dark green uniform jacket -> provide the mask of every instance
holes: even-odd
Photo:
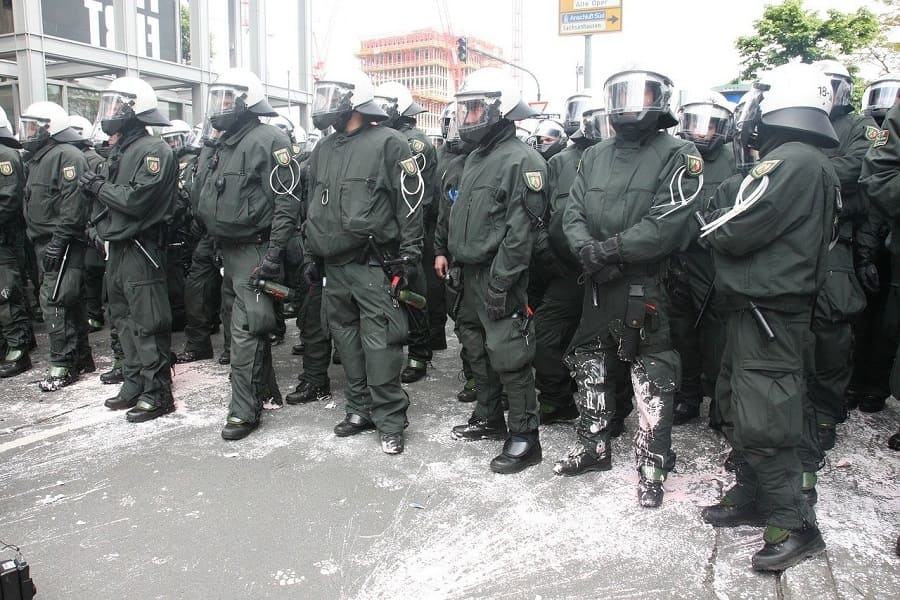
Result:
[[[858,182],[863,159],[877,137],[879,131],[874,120],[870,117],[856,114],[847,114],[831,122],[841,143],[837,148],[823,149],[824,154],[829,157],[841,184],[841,209],[839,217],[842,224],[848,223],[842,227],[841,234],[849,240],[852,235],[852,229],[849,225],[850,220],[861,221],[864,217],[866,209],[864,198],[859,192]]]
[[[888,112],[877,138],[865,157],[859,181],[868,198],[891,220],[896,221],[900,218],[900,104],[895,104]]]
[[[693,216],[697,204],[691,203],[663,217],[673,207],[672,189],[676,203],[682,202],[677,192],[679,178],[685,199],[690,197],[698,190],[698,178],[703,169],[702,159],[692,143],[671,136],[662,131],[651,131],[643,141],[629,141],[620,138],[605,140],[585,151],[580,164],[591,167],[579,169],[563,216],[563,226],[571,251],[577,255],[578,249],[592,240],[602,241],[618,236],[621,256],[624,263],[626,280],[643,284],[647,281],[658,283],[664,271],[663,260],[672,252],[684,249],[698,231]],[[576,347],[608,334],[611,322],[623,319],[628,286],[613,284],[612,288],[623,295],[619,299],[607,301],[607,306],[622,306],[622,314],[607,314],[605,310],[586,309],[571,345]],[[656,302],[660,314],[664,314],[664,297],[655,298],[651,295],[647,300]]]
[[[284,248],[294,230],[297,201],[288,194],[276,195],[270,184],[270,177],[274,168],[284,169],[284,178],[289,178],[287,171],[293,154],[290,139],[279,128],[262,125],[255,117],[231,131],[223,133],[209,159],[204,161],[206,150],[201,154],[198,175],[200,190],[199,197],[195,201],[198,206],[198,215],[209,234],[216,238],[231,240],[251,239],[255,236],[268,237],[272,244]]]
[[[305,225],[306,249],[313,256],[324,258],[327,264],[345,264],[355,259],[367,244],[368,237],[372,235],[379,246],[388,246],[392,252],[399,246],[399,254],[417,261],[421,255],[423,232],[422,210],[418,209],[411,214],[407,201],[416,206],[411,196],[405,202],[401,188],[401,172],[406,174],[406,191],[415,192],[418,168],[412,156],[405,136],[390,128],[365,125],[350,133],[337,132],[320,141],[311,155],[307,220]]]
[[[50,141],[34,154],[29,164],[26,199],[24,208],[27,225],[27,234],[31,240],[45,240],[54,235],[67,240],[83,238],[88,204],[77,184],[78,178],[89,168],[81,150],[70,144],[60,144]]]
[[[548,190],[550,194],[549,220],[548,227],[550,245],[558,259],[569,268],[580,272],[581,268],[577,259],[570,250],[563,228],[563,218],[564,210],[570,194],[585,147],[578,144],[571,144],[548,161],[549,175]]]
[[[422,200],[422,207],[430,207],[433,202],[435,190],[435,182],[438,166],[437,152],[431,142],[422,130],[414,127],[400,128],[399,132],[407,138],[412,155],[417,161],[420,168],[425,187]]]
[[[782,144],[766,154],[747,177],[752,180],[745,193],[745,199],[767,179],[767,187],[756,203],[708,236],[714,251],[717,291],[742,309],[741,298],[750,297],[760,305],[791,312],[799,311],[810,305],[826,277],[825,259],[833,237],[834,215],[840,184],[829,159],[817,149],[800,142],[793,141]],[[730,179],[717,193],[714,203],[719,209],[709,216],[716,216],[734,204],[734,196],[727,193],[735,187]]]
[[[176,161],[171,149],[163,140],[140,131],[138,135],[126,137],[114,146],[100,172],[106,177],[107,183],[101,188],[92,214],[97,214],[103,206],[109,206],[109,216],[98,223],[97,229],[102,239],[109,241],[121,241],[135,238],[142,232],[162,223],[170,215],[175,198],[177,171]]]
[[[449,231],[449,221],[450,211],[459,194],[459,185],[465,163],[466,155],[462,154],[455,154],[448,151],[443,153],[440,163],[440,179],[437,196],[440,201],[438,219],[435,235],[435,256],[444,256],[449,258],[449,251],[447,247]]]
[[[528,268],[535,237],[535,223],[546,211],[545,189],[547,174],[546,162],[536,151],[515,136],[515,126],[510,122],[488,145],[479,147],[467,157],[459,186],[459,194],[450,211],[448,248],[455,261],[461,264],[490,266],[490,285],[500,291],[508,291]]]
[[[104,158],[98,154],[94,148],[88,146],[83,149],[83,153],[88,163],[89,169],[91,171],[98,172],[100,165],[104,162]]]
[[[22,209],[25,178],[25,169],[19,152],[13,148],[0,144],[0,232],[13,228],[19,228]]]

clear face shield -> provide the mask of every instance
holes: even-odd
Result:
[[[462,140],[475,144],[479,143],[490,127],[500,119],[499,108],[500,99],[499,92],[496,96],[480,95],[461,97],[457,98],[456,123]]]
[[[839,75],[831,74],[829,76],[833,92],[833,108],[843,108],[845,112],[849,109],[852,109],[852,81],[848,78]]]
[[[586,96],[575,96],[569,99],[566,104],[565,116],[563,122],[568,136],[577,131],[580,124],[582,115],[591,97]]]
[[[534,147],[543,155],[545,159],[548,159],[554,154],[560,151],[565,145],[568,139],[561,125],[553,121],[544,120],[539,122],[533,134],[534,140]]]
[[[19,141],[25,149],[32,152],[44,145],[50,139],[49,128],[50,124],[48,120],[31,117],[23,116],[19,118],[18,127],[18,137]]]
[[[735,110],[734,127],[734,136],[732,141],[736,166],[739,171],[745,174],[757,163],[759,158],[758,137],[758,128],[761,123],[762,117],[760,105],[765,90],[755,87],[746,94]]]
[[[613,77],[605,84],[604,89],[607,111],[612,117],[621,115],[639,117],[648,111],[663,111],[668,110],[669,102],[672,92],[671,82],[661,76],[647,72],[626,72]]]
[[[315,88],[315,95],[313,105],[313,123],[317,129],[324,130],[336,123],[340,114],[352,111],[351,99],[353,92],[353,88],[345,84],[337,82],[317,82]]]
[[[723,107],[712,104],[689,104],[681,108],[679,115],[679,121],[676,131],[676,135],[693,142],[698,149],[702,151],[710,150],[722,144],[731,135],[732,121],[732,114]]]
[[[174,133],[162,134],[161,137],[169,146],[172,150],[177,151],[186,147],[186,134],[182,132],[176,132]]]
[[[865,92],[862,99],[862,113],[869,115],[878,114],[882,115],[896,104],[900,99],[900,81],[896,80],[885,80],[876,83],[869,87]]]
[[[614,137],[615,133],[610,123],[608,115],[605,109],[585,112],[582,121],[582,133],[584,137],[595,142]]]
[[[135,114],[133,110],[134,100],[134,96],[113,91],[101,93],[97,119],[96,122],[100,123],[102,130],[107,136],[111,136],[118,132],[128,119],[134,118]]]
[[[375,95],[374,98],[375,103],[388,115],[388,121],[394,121],[400,116],[399,112],[398,99],[384,96]]]
[[[233,86],[215,84],[210,87],[207,104],[207,120],[211,123],[212,127],[220,131],[226,131],[235,121],[238,115],[247,108],[245,101],[247,91]]]

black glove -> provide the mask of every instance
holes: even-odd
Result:
[[[485,299],[485,308],[487,315],[490,320],[495,321],[502,319],[507,316],[506,302],[507,298],[507,292],[497,290],[489,285]]]
[[[603,267],[598,271],[591,274],[592,281],[598,285],[603,285],[609,282],[619,279],[623,276],[623,268],[621,264],[611,264]]]
[[[86,232],[91,246],[103,257],[106,258],[106,249],[104,241],[100,236],[96,228],[97,227],[89,227]]]
[[[877,268],[873,263],[862,263],[856,268],[856,273],[859,280],[864,289],[870,293],[877,293],[880,289],[880,280]]]
[[[206,229],[203,223],[196,217],[191,220],[189,228],[189,235],[193,238],[198,240],[202,238],[206,233]]]
[[[42,260],[42,265],[45,272],[58,272],[62,264],[62,260],[68,245],[67,240],[54,235],[45,248]]]
[[[251,279],[279,282],[283,279],[282,264],[282,249],[274,244],[270,244],[266,253],[258,265],[251,274]]]
[[[609,264],[615,264],[623,262],[620,252],[619,241],[617,235],[601,242],[594,240],[583,245],[578,252],[580,261],[587,272],[592,274],[599,271]]]
[[[106,182],[105,178],[101,175],[97,173],[88,171],[82,174],[77,183],[84,193],[90,196],[98,196],[102,187]]]
[[[309,286],[317,285],[321,285],[322,277],[322,271],[317,260],[313,259],[307,258],[301,268],[301,273],[304,280]]]
[[[396,276],[400,278],[396,289],[404,289],[408,287],[417,274],[417,269],[411,262],[405,262],[404,263],[393,265],[387,268],[390,273],[391,283]]]

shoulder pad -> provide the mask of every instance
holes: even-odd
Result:
[[[13,167],[11,161],[2,161],[0,164],[0,175],[8,176],[13,173]]]
[[[153,174],[157,174],[160,170],[160,158],[156,156],[149,155],[145,157],[145,163],[147,171]]]
[[[280,148],[274,151],[273,155],[277,163],[282,166],[285,166],[289,164],[291,159],[289,148],[285,147],[284,148]]]
[[[885,145],[888,143],[889,135],[889,130],[883,129],[885,130],[880,130],[878,134],[876,139],[873,144],[873,147],[880,147]]]
[[[526,186],[530,189],[536,192],[540,192],[544,186],[544,179],[542,171],[525,171],[523,174]]]
[[[767,160],[759,163],[750,171],[749,175],[755,179],[759,179],[771,173],[782,164],[783,160]]]
[[[692,176],[698,176],[702,174],[704,165],[702,157],[689,154],[685,154],[684,157],[687,175]]]
[[[865,137],[868,141],[873,142],[877,141],[881,130],[876,127],[872,126],[865,126]]]
[[[68,165],[63,167],[62,172],[62,176],[64,180],[70,181],[76,179],[76,169],[74,165]]]
[[[413,139],[409,141],[410,148],[413,152],[417,154],[421,154],[425,149],[425,143],[422,141],[417,139]]]
[[[418,171],[418,165],[413,157],[405,159],[398,162],[403,171],[410,175],[415,175]]]

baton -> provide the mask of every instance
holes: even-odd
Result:
[[[61,285],[62,280],[67,264],[70,244],[67,244],[60,265],[51,297],[51,301],[55,302],[57,300]]]
[[[749,301],[749,306],[752,314],[758,325],[762,329],[769,341],[774,341],[776,337],[773,331],[762,313],[754,302]]]

